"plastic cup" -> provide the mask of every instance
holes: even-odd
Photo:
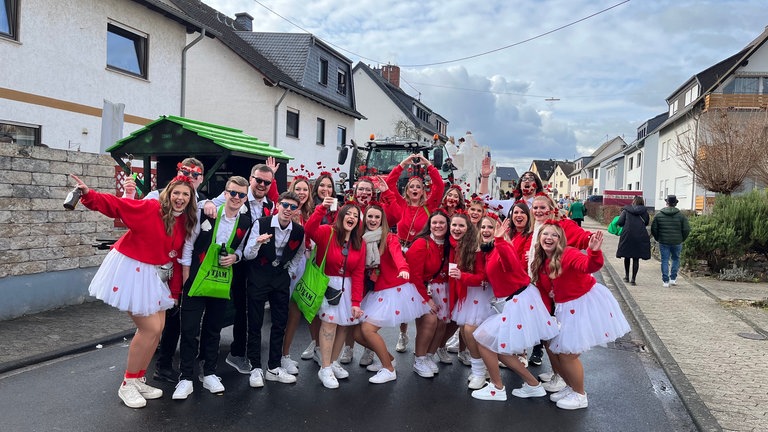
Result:
[[[455,269],[459,268],[458,267],[457,263],[449,263],[448,266],[449,267],[449,271]]]
[[[334,198],[334,200],[329,209],[329,211],[333,212],[337,211],[338,207],[338,198]]]

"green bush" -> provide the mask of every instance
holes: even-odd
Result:
[[[736,196],[718,196],[711,214],[689,218],[691,226],[691,233],[684,245],[683,258],[685,263],[689,264],[695,260],[706,259],[711,270],[718,272],[736,262],[746,253],[756,253],[768,256],[768,195],[765,190],[756,190],[747,194]]]

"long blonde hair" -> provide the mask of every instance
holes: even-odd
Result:
[[[192,233],[197,222],[197,206],[195,188],[188,182],[177,177],[172,179],[159,195],[159,201],[161,205],[161,215],[167,235],[171,235],[177,218],[173,215],[173,208],[171,202],[171,193],[176,187],[185,186],[190,189],[190,200],[182,213],[186,215],[185,228],[185,238],[188,238]]]
[[[539,231],[536,241],[531,269],[532,267],[531,283],[535,285],[538,280],[539,274],[539,270],[544,264],[547,258],[547,254],[543,249],[540,242],[543,233],[545,229],[551,228],[555,230],[559,236],[556,247],[552,254],[548,268],[548,278],[553,279],[559,277],[562,273],[562,255],[567,245],[565,235],[563,229],[557,224],[545,223]]]
[[[426,186],[424,181],[421,177],[415,176],[409,179],[403,192],[404,197],[408,205],[419,206],[424,206],[427,201],[427,197]],[[411,204],[410,199],[408,195],[408,188],[412,182],[416,181],[420,182],[422,186],[422,194],[417,204]]]

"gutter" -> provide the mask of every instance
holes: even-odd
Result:
[[[278,121],[279,107],[284,99],[287,95],[290,90],[286,88],[283,94],[280,98],[276,104],[274,108],[274,113],[273,136],[273,141],[272,145],[276,148],[279,148],[277,144],[278,125]]]
[[[195,45],[206,36],[206,29],[202,27],[201,31],[200,36],[184,47],[182,51],[181,83],[180,108],[180,118],[185,116],[186,88],[186,68],[187,52],[191,47]]]

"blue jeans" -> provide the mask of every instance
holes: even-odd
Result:
[[[661,267],[662,279],[664,283],[668,283],[671,279],[673,280],[677,279],[680,262],[680,256],[682,249],[682,244],[672,245],[659,243],[659,247],[661,258]],[[669,269],[669,261],[671,257],[671,269]]]

